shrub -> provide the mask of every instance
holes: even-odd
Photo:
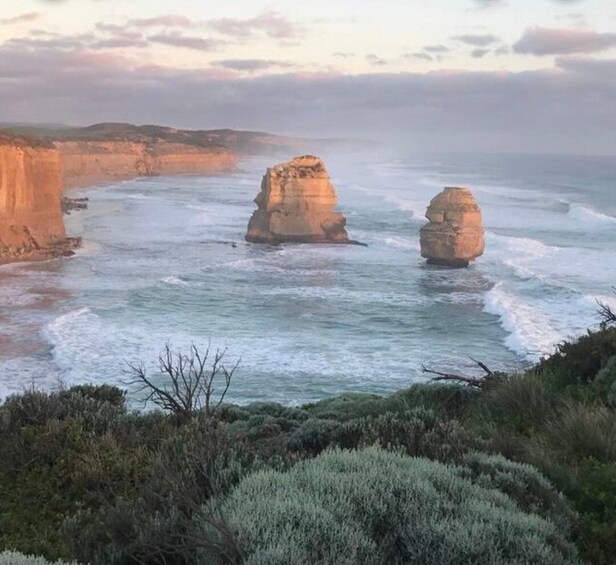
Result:
[[[287,441],[287,446],[290,450],[312,455],[313,456],[318,454],[332,444],[336,436],[336,432],[341,428],[342,424],[334,420],[310,418],[302,423],[301,426],[291,433]]]
[[[235,533],[248,565],[300,563],[341,564],[465,563],[472,564],[538,563],[559,565],[578,562],[575,550],[561,530],[551,521],[523,510],[502,492],[475,484],[465,476],[462,468],[385,452],[376,447],[359,451],[329,451],[312,460],[297,465],[285,473],[266,471],[247,476],[222,504],[223,515]],[[202,524],[203,539],[212,539],[216,534],[205,518]],[[211,514],[211,509],[204,509],[204,517]]]
[[[344,421],[360,417],[371,415],[376,415],[384,411],[384,397],[376,395],[360,393],[347,393],[312,404],[309,404],[303,407],[314,418]]]
[[[70,564],[65,562],[55,561],[57,562],[51,562],[42,557],[21,554],[21,553],[10,551],[7,551],[0,553],[0,565],[79,565],[75,562]]]
[[[571,386],[592,382],[599,372],[616,353],[616,327],[610,327],[597,332],[589,332],[575,341],[562,343],[555,354],[539,363],[533,371],[542,376],[558,389],[564,390]]]
[[[489,421],[494,421],[498,426],[507,427],[526,434],[541,426],[564,402],[561,397],[547,388],[536,375],[531,374],[525,375],[514,375],[503,379],[497,384],[486,392],[482,404],[484,418]]]
[[[442,420],[434,411],[423,408],[416,408],[402,413],[387,412],[376,417],[359,418],[345,423],[337,431],[334,443],[343,448],[354,448],[377,445],[390,450],[399,450],[411,456],[421,456],[445,461],[458,458],[466,451],[477,448],[479,444],[465,429],[460,423],[454,420]]]
[[[348,393],[305,406],[302,408],[316,418],[336,420],[341,422],[364,417],[377,416],[386,412],[396,413],[403,412],[419,407],[431,409],[440,415],[450,417],[458,417],[468,409],[479,396],[478,391],[462,386],[455,386],[439,384],[417,384],[386,397],[376,395],[360,393]]]
[[[480,391],[467,386],[437,383],[421,383],[395,393],[389,397],[388,402],[390,406],[396,403],[403,403],[401,410],[407,410],[418,407],[428,408],[440,415],[449,418],[459,418],[466,414],[480,397]]]
[[[601,461],[616,461],[616,411],[604,406],[589,406],[579,403],[571,403],[556,416],[549,419],[541,433],[545,443],[561,457],[570,461],[578,461],[591,457]]]
[[[605,365],[597,374],[595,380],[595,384],[601,396],[609,406],[616,407],[616,354],[609,359]]]
[[[467,454],[463,457],[464,476],[470,478],[476,484],[485,488],[501,490],[517,503],[520,508],[527,512],[539,515],[554,522],[565,532],[570,531],[574,520],[574,514],[567,499],[533,466],[511,461],[500,455],[490,455],[483,453],[476,452]]]

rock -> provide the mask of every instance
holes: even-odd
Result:
[[[429,263],[453,267],[466,267],[470,262],[483,254],[485,245],[481,211],[472,193],[468,188],[452,187],[447,187],[431,201],[426,213],[429,223],[421,229],[421,256],[427,258]]]
[[[78,211],[83,210],[88,208],[89,197],[85,197],[71,198],[63,195],[61,203],[62,212],[67,215],[70,215],[72,211]]]
[[[66,237],[61,207],[62,183],[60,154],[54,147],[45,142],[0,132],[0,264],[15,261],[38,260],[67,255],[80,243],[78,239]]]
[[[268,169],[263,178],[260,192],[254,201],[258,206],[250,220],[245,240],[251,242],[275,244],[285,242],[320,243],[351,243],[345,230],[346,220],[343,215],[334,211],[337,204],[337,197],[324,164],[318,157],[308,155],[294,158],[290,161]]]

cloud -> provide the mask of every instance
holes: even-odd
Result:
[[[206,38],[195,36],[188,36],[177,33],[162,33],[160,34],[152,35],[147,38],[150,42],[163,44],[174,47],[184,48],[206,52],[215,51],[224,44],[224,42],[216,39]]]
[[[41,18],[42,14],[39,12],[31,12],[8,18],[0,19],[0,24],[6,25],[10,25],[18,23],[22,23],[35,21]]]
[[[506,6],[510,4],[505,0],[473,0],[480,8],[488,8],[502,6]],[[571,5],[583,2],[585,0],[552,0],[553,2],[566,5]]]
[[[475,49],[471,52],[471,56],[474,58],[482,58],[490,52],[490,49],[478,48],[479,49]]]
[[[452,37],[452,39],[472,46],[479,47],[486,47],[495,43],[499,42],[499,38],[493,35],[489,34],[465,34]]]
[[[375,54],[367,54],[365,57],[368,62],[373,65],[378,66],[382,66],[387,65],[387,61],[384,59],[380,57]]]
[[[288,73],[247,77],[227,68],[183,69],[141,64],[118,54],[45,49],[27,50],[11,44],[0,47],[0,121],[54,121],[90,123],[102,121],[127,121],[137,123],[161,123],[179,127],[198,128],[233,127],[309,136],[364,137],[396,143],[407,151],[432,150],[502,151],[607,152],[616,147],[616,61],[571,57],[557,58],[557,68],[523,72],[487,72],[447,71],[364,74],[360,75]]]
[[[131,48],[146,48],[149,44],[143,37],[123,37],[117,36],[105,39],[101,39],[92,43],[89,47],[95,49]]]
[[[143,37],[141,33],[120,28],[118,32],[113,30],[109,36],[102,36],[94,32],[71,35],[61,35],[57,33],[36,29],[31,31],[29,37],[22,37],[10,39],[4,43],[4,47],[15,48],[31,51],[41,50],[52,51],[81,51],[86,49],[91,51],[120,48],[143,48],[148,46],[148,42]]]
[[[173,14],[169,14],[167,15],[154,17],[150,18],[132,19],[128,21],[128,25],[131,26],[140,28],[159,27],[176,27],[189,28],[195,25],[192,20],[184,16]]]
[[[294,23],[278,13],[274,11],[266,11],[255,17],[247,19],[229,18],[225,18],[209,20],[206,24],[212,29],[221,34],[239,38],[245,38],[254,35],[258,33],[262,33],[271,38],[278,39],[292,39],[296,38],[302,34],[302,29]]]
[[[603,51],[616,46],[616,33],[600,33],[590,29],[559,29],[539,27],[534,27],[527,30],[518,42],[514,44],[513,48],[516,53],[540,56],[553,55],[562,55],[582,53],[593,53]]]
[[[227,59],[225,60],[215,61],[214,65],[228,69],[239,71],[253,72],[271,69],[272,68],[288,68],[294,66],[293,64],[287,61],[283,61],[259,59]]]
[[[423,52],[419,52],[415,53],[407,53],[402,56],[403,58],[408,59],[414,59],[426,61],[433,61],[434,57],[431,55],[427,53]]]
[[[426,46],[422,49],[426,52],[429,53],[441,54],[450,52],[449,48],[441,44],[437,44],[439,45],[432,45]]]

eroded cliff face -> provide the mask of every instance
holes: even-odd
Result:
[[[0,263],[24,260],[41,259],[63,255],[72,254],[70,250],[78,244],[78,240],[66,237],[61,208],[62,185],[61,162],[59,153],[53,146],[21,137],[0,133]]]
[[[431,263],[454,267],[466,267],[470,262],[483,254],[485,246],[481,211],[472,193],[468,188],[454,187],[447,187],[431,201],[426,213],[429,223],[421,228],[421,255]]]
[[[324,164],[317,156],[302,156],[268,169],[263,178],[260,192],[254,202],[259,206],[250,220],[246,236],[247,241],[261,243],[299,242],[310,243],[329,242],[334,243],[348,243],[349,239],[345,228],[346,220],[342,214],[335,212],[337,197]]]
[[[56,141],[55,146],[60,152],[63,168],[63,181],[66,188],[84,187],[93,184],[126,180],[141,176],[152,176],[182,174],[202,174],[231,171],[237,167],[236,154],[225,148],[201,147],[197,145],[165,142],[105,141],[83,141]]]

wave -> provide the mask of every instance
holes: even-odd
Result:
[[[577,221],[584,223],[591,223],[595,225],[599,224],[599,226],[610,225],[610,226],[616,224],[616,217],[611,216],[597,211],[589,207],[580,204],[572,203],[568,203],[568,207],[567,216]]]
[[[529,360],[536,361],[542,356],[553,352],[555,347],[562,339],[560,333],[553,327],[548,319],[532,304],[506,291],[504,284],[500,281],[485,295],[484,304],[484,312],[498,316],[502,327],[509,335],[505,341],[505,345],[511,350]]]
[[[486,232],[485,236],[488,250],[492,247],[496,247],[499,252],[507,251],[511,253],[519,254],[523,254],[528,256],[541,257],[557,249],[556,247],[545,244],[540,241],[531,238],[519,237],[505,236],[490,232]],[[501,248],[506,246],[506,251]]]
[[[386,292],[363,290],[353,290],[343,287],[304,286],[298,287],[278,288],[263,290],[258,293],[264,296],[286,296],[303,299],[311,299],[330,300],[339,303],[345,302],[358,304],[389,305],[422,305],[428,302],[427,298],[418,294],[403,293],[395,292]],[[456,297],[459,301],[462,297]]]
[[[395,196],[386,196],[384,200],[395,205],[398,210],[405,212],[410,212],[412,219],[425,223],[424,215],[427,207],[427,203],[422,201],[411,200],[394,195]]]
[[[188,282],[187,282],[180,277],[175,276],[171,276],[165,277],[161,279],[161,283],[162,282],[169,285],[176,286],[189,286]]]
[[[399,236],[390,236],[382,239],[387,246],[398,249],[418,251],[420,249],[420,245],[418,240],[413,240]]]

